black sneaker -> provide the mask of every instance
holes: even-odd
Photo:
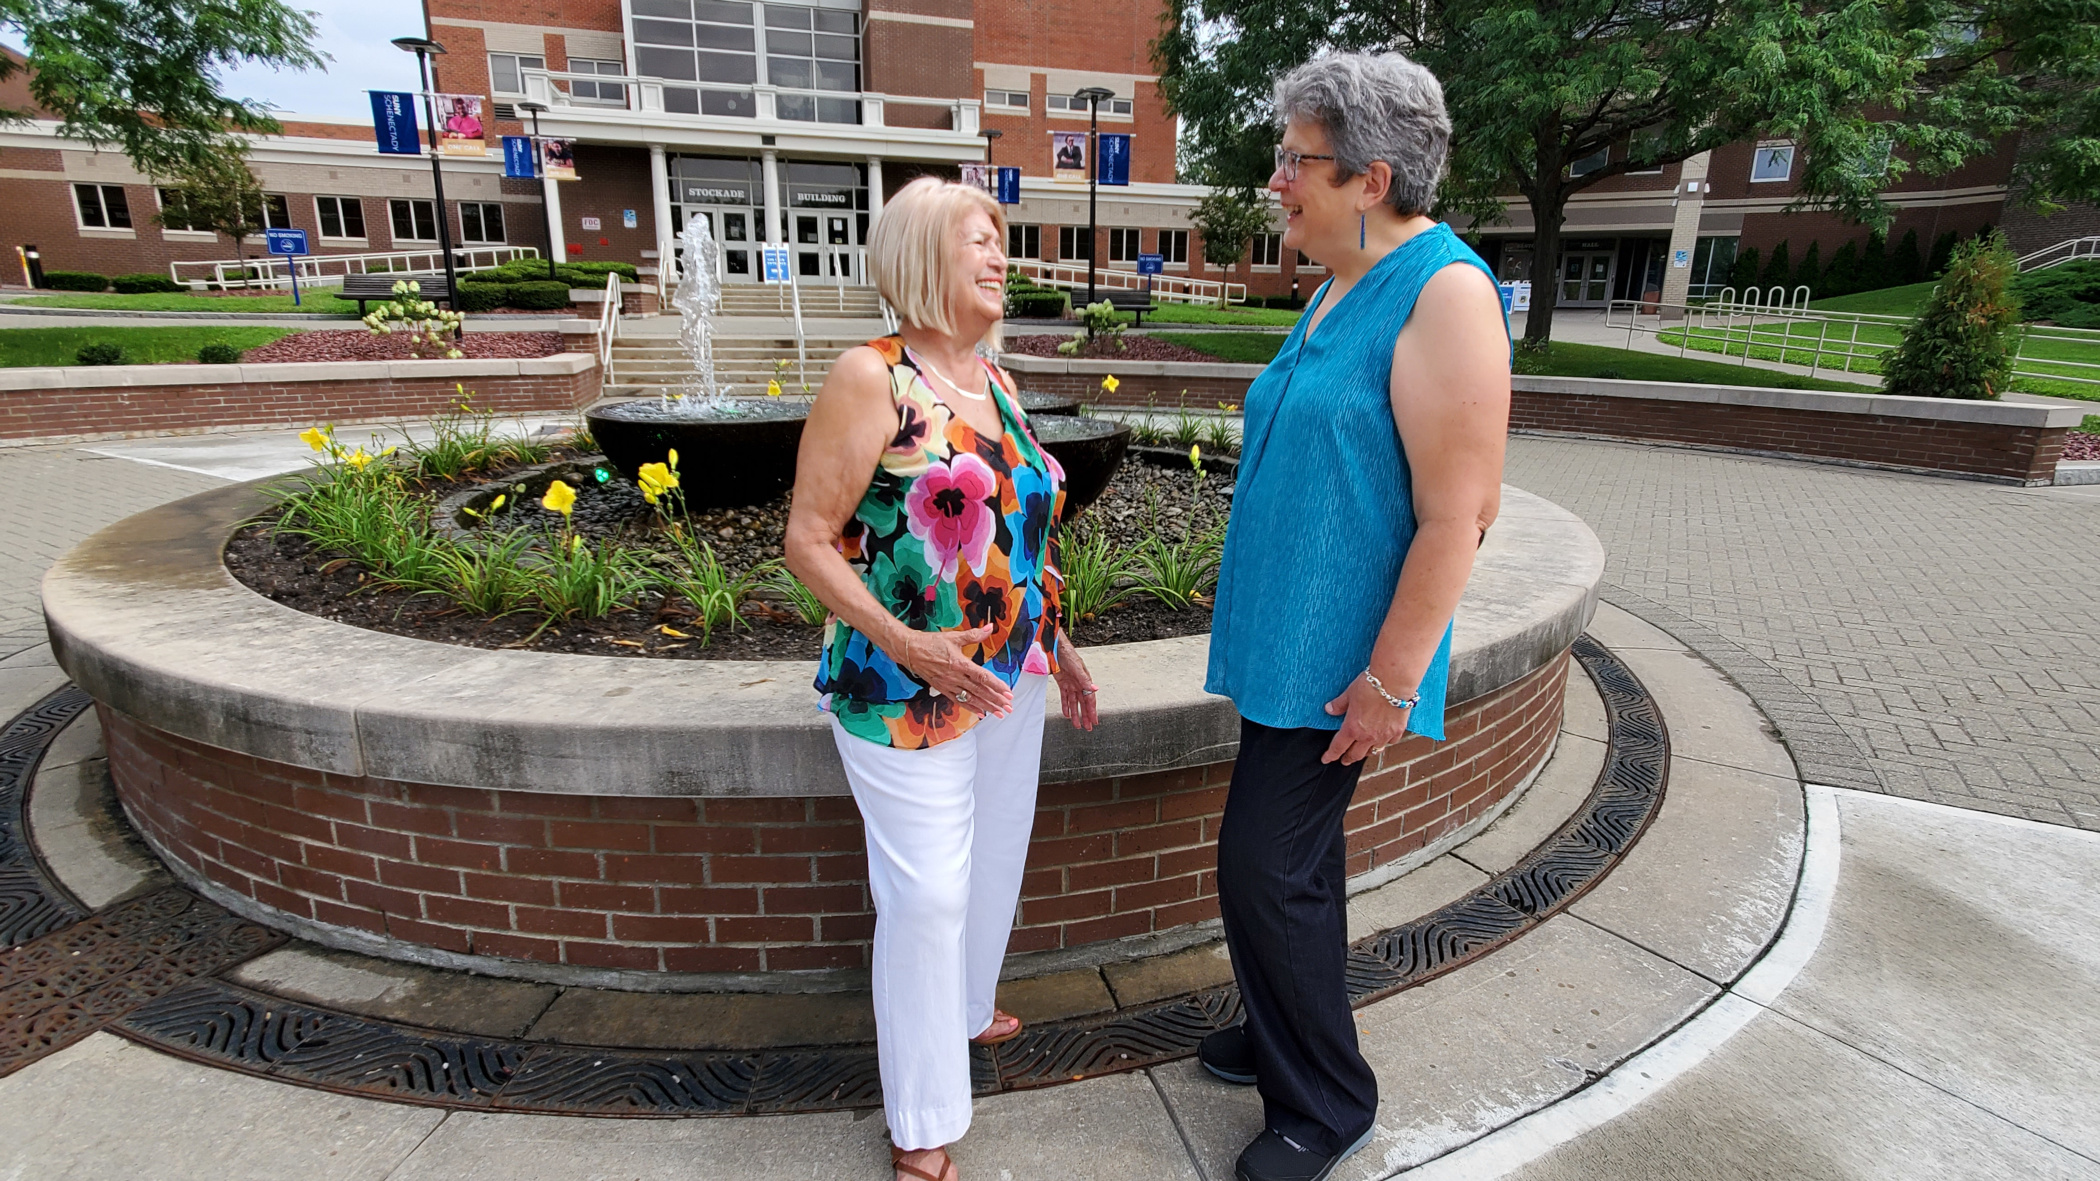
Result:
[[[1224,1081],[1237,1085],[1254,1085],[1257,1080],[1251,1043],[1242,1025],[1235,1025],[1207,1035],[1199,1046],[1199,1061],[1205,1070]]]
[[[1336,1155],[1328,1156],[1302,1148],[1273,1130],[1266,1130],[1246,1147],[1238,1159],[1235,1174],[1237,1181],[1325,1181],[1339,1164],[1369,1144],[1375,1129],[1375,1123],[1353,1143]]]

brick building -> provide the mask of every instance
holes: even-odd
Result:
[[[1134,268],[1138,252],[1162,253],[1168,273],[1246,283],[1254,294],[1310,293],[1325,271],[1263,234],[1227,274],[1205,265],[1187,214],[1203,190],[1175,182],[1176,121],[1167,114],[1148,53],[1165,5],[1085,6],[1049,0],[428,0],[429,34],[448,49],[436,62],[439,91],[485,95],[491,155],[445,160],[447,217],[459,245],[527,245],[569,258],[626,260],[653,268],[689,217],[707,216],[724,248],[725,281],[756,281],[759,240],[789,241],[802,283],[861,282],[867,221],[906,179],[986,158],[1022,169],[1021,203],[1009,209],[1011,255],[1056,262],[1086,258],[1086,186],[1051,177],[1051,133],[1086,130],[1086,106],[1068,97],[1083,86],[1107,87],[1101,128],[1133,135],[1131,185],[1102,189],[1096,249],[1104,267]],[[1739,143],[1690,161],[1601,183],[1572,202],[1556,276],[1565,307],[1717,286],[1738,249],[1821,241],[1824,257],[1867,231],[1825,214],[1783,214],[1801,171],[1790,144]],[[0,129],[0,186],[11,244],[36,244],[47,268],[119,273],[232,256],[231,244],[208,233],[155,226],[158,191],[118,153],[85,150],[42,122]],[[369,253],[434,247],[437,228],[427,165],[411,157],[378,155],[366,120],[292,118],[252,154],[277,224],[304,227],[319,254]],[[1909,177],[1890,194],[1902,210],[1893,235],[1915,228],[1923,241],[2003,221],[2009,157],[2001,153],[1944,178]],[[577,181],[505,180],[495,136],[523,134],[537,102],[540,134],[576,140]],[[1480,228],[1488,259],[1508,278],[1533,278],[1528,211],[1514,204],[1507,224]],[[1,85],[0,102],[26,103],[21,75]]]

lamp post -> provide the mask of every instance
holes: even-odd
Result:
[[[439,140],[428,63],[428,56],[447,52],[442,45],[429,38],[417,37],[394,38],[392,42],[397,48],[416,54],[425,104],[433,178],[437,225],[446,278],[447,304],[454,309],[458,308],[457,275],[441,174]]]
[[[978,133],[986,140],[985,155],[985,163],[989,168],[993,163],[993,141],[1003,136],[1003,131],[996,129],[983,129]]]
[[[1088,102],[1090,111],[1090,124],[1088,148],[1089,180],[1089,215],[1087,245],[1088,263],[1087,304],[1091,305],[1095,301],[1098,246],[1097,219],[1097,200],[1099,165],[1098,138],[1098,110],[1100,103],[1114,97],[1112,90],[1093,85],[1075,92],[1073,99]]]
[[[532,121],[532,145],[535,176],[542,170],[542,155],[540,143],[539,115],[551,108],[532,99],[515,104],[516,109],[530,113]],[[557,280],[554,250],[553,211],[545,196],[545,186],[548,182],[543,178],[542,205],[549,281]]]

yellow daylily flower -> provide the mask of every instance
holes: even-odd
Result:
[[[1200,445],[1192,445],[1189,455],[1192,466],[1200,470],[1201,466],[1201,452]]]
[[[667,624],[659,627],[660,634],[681,639],[689,639],[693,638],[689,633],[685,633],[674,628]]]
[[[566,519],[571,515],[576,498],[575,491],[562,480],[553,480],[549,485],[541,501],[542,507],[550,511],[559,513]]]
[[[501,509],[507,501],[507,494],[499,494],[489,503],[487,511],[493,512]]]
[[[359,448],[345,457],[345,461],[353,467],[361,471],[375,458],[367,453],[361,448]]]
[[[678,488],[680,483],[678,475],[674,469],[662,463],[647,463],[638,470],[637,483],[647,503],[654,506],[660,497]]]
[[[1118,388],[1121,382],[1112,374],[1104,377],[1101,383],[1102,388],[1108,392],[1113,394]]]
[[[308,429],[300,434],[299,438],[310,446],[313,451],[320,452],[325,451],[331,441],[328,432],[320,427]]]
[[[675,472],[679,465],[679,457],[676,449],[669,449],[667,458],[669,467]]]
[[[778,397],[782,396],[782,388],[780,384],[777,380],[769,380],[767,387],[767,394],[771,397]]]

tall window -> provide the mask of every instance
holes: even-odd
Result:
[[[120,185],[74,184],[74,188],[80,225],[89,228],[130,229],[132,225],[125,189]]]
[[[1136,228],[1112,228],[1108,230],[1109,238],[1109,250],[1108,257],[1110,262],[1135,262],[1141,249],[1141,231]]]
[[[1063,260],[1076,259],[1085,259],[1091,256],[1091,244],[1086,227],[1064,226],[1059,228],[1059,258]]]
[[[666,80],[749,86],[758,80],[757,30],[752,4],[710,0],[631,0],[637,74]],[[748,90],[667,86],[663,94],[666,111],[747,117],[756,116],[756,97]]]
[[[1688,294],[1693,298],[1701,298],[1713,295],[1728,284],[1737,254],[1739,238],[1732,236],[1699,237],[1691,262]]]
[[[768,82],[784,88],[855,93],[860,90],[858,13],[767,3],[764,30]],[[836,123],[858,123],[859,113],[857,100],[780,94],[776,100],[779,118]]]
[[[499,202],[468,202],[464,201],[459,204],[462,240],[468,243],[503,243],[505,239],[503,208]]]
[[[366,233],[361,200],[355,197],[317,196],[315,200],[317,217],[322,238],[363,239]]]
[[[1026,112],[1030,106],[1030,95],[1024,91],[1016,91],[987,89],[984,96],[985,108],[989,111],[1000,113]]]
[[[209,227],[189,221],[182,215],[181,202],[171,189],[158,189],[157,194],[164,217],[163,229],[172,231],[209,232]]]
[[[489,60],[492,93],[521,95],[526,93],[521,71],[525,69],[540,70],[546,69],[544,56],[501,53],[490,53]]]
[[[1280,266],[1281,249],[1281,233],[1259,233],[1252,236],[1250,260],[1251,265],[1259,267],[1273,267]]]
[[[1037,225],[1029,225],[1010,223],[1009,228],[1008,254],[1009,258],[1041,259],[1041,227]]]
[[[419,199],[397,199],[389,200],[392,235],[395,241],[436,241],[438,236],[434,205],[431,201]]]
[[[1158,236],[1158,251],[1161,255],[1165,264],[1186,264],[1188,260],[1189,230],[1162,229]]]
[[[265,194],[263,210],[265,227],[271,229],[289,229],[294,227],[289,212],[288,198],[283,194]]]
[[[572,79],[569,84],[571,97],[576,103],[626,106],[626,88],[622,83]],[[570,58],[568,68],[570,73],[620,76],[626,73],[624,62],[598,59]]]

